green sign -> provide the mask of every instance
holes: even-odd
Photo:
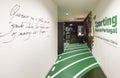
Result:
[[[104,18],[100,21],[95,21],[95,31],[98,32],[104,32],[112,34],[116,34],[117,32],[117,15],[110,17],[106,17]]]

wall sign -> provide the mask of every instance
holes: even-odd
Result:
[[[109,35],[116,36],[117,32],[118,34],[117,27],[117,21],[118,23],[117,17],[118,19],[117,15],[110,17],[106,17],[99,21],[95,21],[95,30],[96,32],[100,32],[101,33],[102,32],[102,35],[105,35],[103,33],[107,33]],[[114,47],[116,47],[117,49],[118,42],[114,39],[103,36],[98,36],[100,35],[96,35],[94,36],[102,40],[103,40]]]
[[[112,34],[116,34],[117,32],[117,16],[115,15],[116,16],[109,17],[105,17],[103,20],[99,21],[95,21],[95,31],[98,32],[103,32]],[[106,27],[106,28],[105,29],[105,27]]]

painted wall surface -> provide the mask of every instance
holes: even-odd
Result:
[[[46,75],[56,59],[57,55],[57,8],[53,1],[49,0],[0,0],[0,78],[45,78]]]
[[[95,30],[94,31],[95,39],[94,37],[94,42],[93,53],[97,60],[101,66],[107,77],[108,78],[119,78],[120,76],[120,61],[119,63],[120,57],[120,44],[119,46],[120,42],[120,10],[118,6],[120,5],[120,1],[118,0],[103,0],[99,2],[98,1],[98,6],[96,8],[93,12],[93,15],[96,15],[96,19],[93,21],[93,25]],[[109,21],[111,18],[111,22]],[[102,20],[102,25],[101,23]]]

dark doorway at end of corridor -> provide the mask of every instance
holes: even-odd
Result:
[[[94,30],[92,28],[94,27],[91,26],[92,22],[92,12],[90,12],[87,17],[86,17],[84,21],[76,21],[62,22],[58,22],[58,54],[61,54],[63,52],[64,48],[64,43],[71,43],[69,44],[74,43],[78,43],[82,44],[83,43],[87,43],[88,46],[90,50],[92,50],[93,42],[93,38],[94,38],[92,30]]]

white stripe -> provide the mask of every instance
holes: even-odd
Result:
[[[54,71],[56,67],[53,67],[51,71]]]
[[[92,64],[85,68],[79,72],[74,76],[72,77],[75,78],[76,78],[80,75],[85,71],[94,66],[98,64],[99,63],[95,63],[93,64]]]
[[[69,44],[72,45],[87,45],[85,44]]]
[[[49,75],[47,78],[51,78]]]
[[[89,47],[87,46],[69,46],[68,48],[80,47]]]
[[[66,52],[65,52],[59,55],[65,55],[63,54],[71,53],[77,51],[81,51],[79,50],[74,50]]]
[[[93,58],[93,56],[89,56],[89,57],[84,58],[76,61],[66,66],[56,73],[52,76],[50,77],[53,78],[66,69],[75,64],[79,62],[83,61],[87,59]]]
[[[80,50],[78,51],[83,50],[88,50],[88,48],[83,48],[79,49],[70,51],[65,51],[68,52],[77,51]]]
[[[67,44],[66,43],[65,48],[68,48],[69,44]]]
[[[88,50],[92,53],[89,47]]]
[[[88,46],[86,45],[70,45],[72,44],[68,45],[71,47],[76,46]]]
[[[70,46],[82,46],[87,44],[70,44]]]
[[[74,47],[72,48],[71,48],[67,49],[69,48],[65,49],[66,50],[78,49],[89,48],[87,47]]]
[[[81,50],[73,50],[75,51],[71,51],[63,53],[59,55],[57,56],[59,56],[71,53],[80,51],[81,53]],[[84,50],[89,50],[87,49],[81,49]]]
[[[63,56],[59,56],[59,59],[63,58],[61,57]]]
[[[68,47],[71,48],[78,48],[89,47],[87,46],[76,46],[72,47]]]
[[[73,57],[77,57],[75,56],[86,54],[91,52],[84,52],[86,53],[81,53],[73,55],[69,57],[65,58],[61,60],[58,60],[56,63],[56,64],[60,62],[64,61]]]
[[[65,49],[68,48],[68,44],[67,46],[66,44]]]
[[[88,46],[86,45],[69,45],[69,47],[73,47],[82,46]]]

